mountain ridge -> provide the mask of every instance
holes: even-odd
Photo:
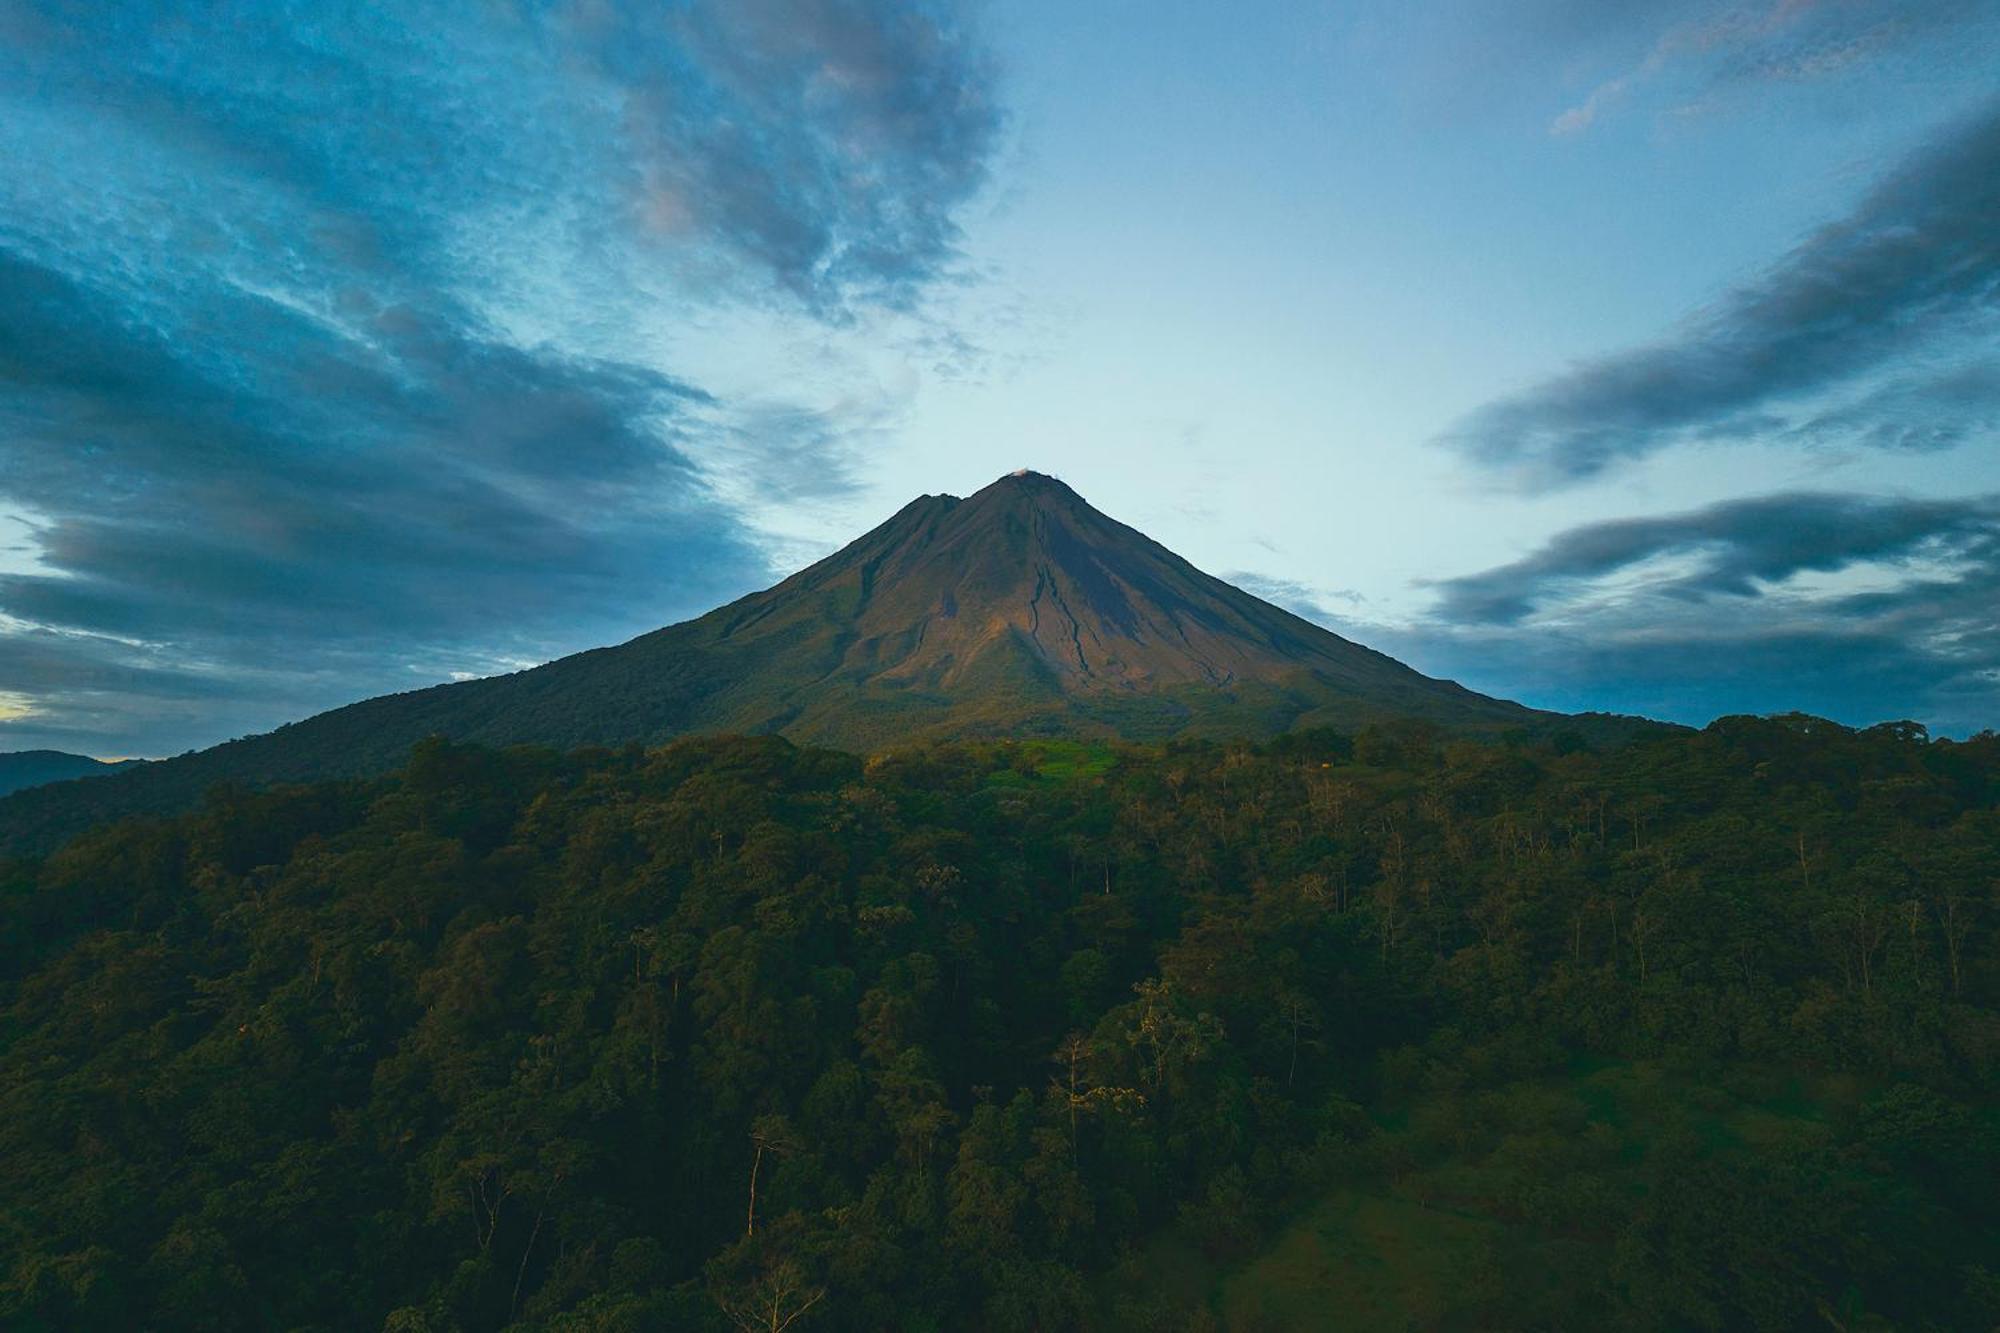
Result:
[[[0,799],[0,851],[45,850],[81,827],[121,814],[186,809],[213,782],[258,784],[368,775],[398,766],[413,743],[432,735],[493,746],[655,743],[688,733],[778,733],[796,742],[865,751],[928,738],[1075,735],[1158,741],[1177,738],[1262,739],[1301,726],[1353,727],[1407,717],[1469,731],[1577,727],[1607,735],[1638,725],[1541,712],[1432,678],[1205,573],[1148,536],[1099,512],[1059,479],[1022,470],[965,497],[922,495],[847,545],[771,586],[689,620],[515,673],[377,697],[99,782],[38,789]]]
[[[0,796],[35,786],[84,778],[104,776],[142,761],[134,760],[108,761],[51,749],[34,749],[0,753]]]

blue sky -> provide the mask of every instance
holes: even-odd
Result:
[[[2000,721],[2000,14],[1965,0],[1460,0],[1440,4],[880,3],[870,0],[103,6],[0,0],[0,747],[153,755],[216,742],[369,694],[525,665],[694,615],[821,555],[923,491],[965,493],[1018,466],[1048,471],[1200,564],[1433,673],[1542,706],[1633,711],[1698,723],[1725,712],[1805,709],[1855,723],[1910,716],[1958,734]]]

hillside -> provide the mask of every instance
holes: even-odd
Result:
[[[138,761],[104,761],[86,756],[51,750],[30,750],[0,754],[0,795],[46,784],[82,778],[103,776],[128,767]]]
[[[264,783],[380,773],[400,763],[413,743],[432,734],[495,746],[654,743],[689,733],[780,734],[794,741],[864,751],[914,739],[1054,735],[1152,740],[1186,737],[1265,738],[1296,727],[1354,728],[1372,721],[1412,717],[1470,731],[1567,727],[1595,737],[1630,734],[1631,719],[1563,719],[1428,677],[1200,571],[1147,536],[1098,512],[1061,481],[1034,473],[1013,473],[967,498],[923,496],[847,547],[775,585],[694,620],[518,673],[367,700],[274,731],[153,765],[108,784],[46,790],[0,802],[0,850],[43,850],[86,825],[121,814],[183,810],[214,782]]]
[[[0,867],[0,1328],[729,1333],[755,1306],[814,1333],[890,1330],[1653,1329],[1992,1329],[2000,1319],[2000,939],[1990,901],[2000,842],[2000,738],[1927,743],[1914,728],[1848,729],[1797,718],[1742,719],[1596,753],[1519,743],[1355,744],[1316,734],[1256,747],[1013,742],[925,746],[870,762],[765,738],[689,739],[644,752],[504,753],[426,743],[398,775],[221,797],[188,817],[98,830],[41,864]]]

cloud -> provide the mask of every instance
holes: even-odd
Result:
[[[746,443],[755,441],[755,449],[745,450],[755,467],[735,479],[757,503],[783,504],[824,497],[853,495],[861,489],[855,473],[866,454],[881,447],[890,429],[900,423],[908,405],[908,397],[877,387],[865,393],[851,394],[823,407],[811,408],[788,402],[759,402],[745,405],[736,429]]]
[[[281,305],[255,298],[211,299],[243,344],[266,350],[276,364],[202,366],[166,339],[128,325],[122,308],[47,270],[0,256],[0,304],[11,313],[0,343],[0,469],[8,498],[38,514],[39,572],[0,575],[0,612],[22,624],[69,632],[69,654],[93,651],[105,673],[148,686],[131,704],[141,714],[164,696],[158,677],[170,668],[255,699],[254,677],[279,672],[301,688],[274,701],[279,718],[312,699],[414,684],[406,665],[431,660],[491,666],[543,656],[566,633],[617,632],[631,615],[704,604],[760,576],[763,561],[741,525],[706,503],[707,486],[674,437],[706,404],[699,394],[649,369],[518,350],[408,311],[379,311],[365,340],[337,336]],[[65,716],[63,678],[22,679],[30,664],[19,631],[0,640],[0,688],[36,689],[42,727]],[[144,677],[110,669],[145,661]],[[247,389],[243,369],[268,381]]]
[[[1680,557],[1684,567],[1646,580],[1645,596],[1701,603],[1717,597],[1752,598],[1803,573],[1834,574],[1864,563],[2000,559],[2000,503],[1991,498],[1960,500],[1893,500],[1853,495],[1797,493],[1730,501],[1683,514],[1602,522],[1567,530],[1521,561],[1441,583],[1437,615],[1454,624],[1518,624],[1543,607],[1569,599],[1593,583],[1649,561]]]
[[[1761,274],[1695,316],[1669,341],[1587,362],[1537,387],[1483,407],[1445,433],[1442,442],[1489,466],[1512,472],[1527,486],[1547,488],[1586,480],[1619,463],[1688,442],[1759,438],[1818,447],[1946,447],[1988,429],[2000,406],[1989,367],[1992,341],[2000,325],[2000,105],[1992,105],[1884,179],[1845,217],[1814,232]]]
[[[1326,623],[1339,618],[1324,605],[1329,601],[1339,601],[1358,608],[1368,601],[1361,593],[1345,589],[1325,591],[1301,581],[1244,571],[1222,574],[1224,580],[1272,604],[1308,620]]]
[[[1732,0],[1678,1],[1646,6],[1602,5],[1587,23],[1565,2],[1551,27],[1574,38],[1657,32],[1643,56],[1601,81],[1550,121],[1549,132],[1560,137],[1585,133],[1615,108],[1646,90],[1665,93],[1675,114],[1688,115],[1733,89],[1820,80],[1942,43],[1976,46],[1991,29],[1991,18],[1975,0],[1909,0],[1886,4],[1862,0],[1767,0],[1749,5]]]
[[[1937,452],[1982,439],[2000,436],[2000,364],[1974,361],[1931,372],[1917,370],[1846,402],[1831,406],[1816,415],[1802,415],[1791,426],[1787,437],[1813,448],[1835,441],[1886,452],[1917,453]]]
[[[1881,89],[1921,90],[1924,105],[1958,106],[1991,92],[1990,71],[2000,50],[2000,11],[1987,0],[1460,0],[1449,24],[1437,23],[1431,6],[1396,21],[1410,54],[1409,91],[1431,109],[1573,144],[1609,135],[1641,151],[1743,118],[1782,134],[1815,122],[1851,128],[1878,104]]]
[[[1590,524],[1563,532],[1520,561],[1437,584],[1436,605],[1412,625],[1370,625],[1301,605],[1302,613],[1433,673],[1545,708],[1626,711],[1700,725],[1723,713],[1803,710],[1858,724],[1886,720],[1883,704],[1950,734],[2000,726],[2000,495],[1945,501],[1799,492],[1734,501],[1683,513]]]
[[[732,0],[728,3],[352,7],[151,5],[110,22],[64,5],[0,3],[0,351],[0,514],[24,525],[33,551],[0,564],[0,695],[29,701],[0,718],[0,742],[153,753],[259,728],[367,693],[519,665],[677,620],[765,580],[767,553],[720,483],[747,475],[793,499],[841,492],[870,409],[857,399],[815,414],[771,396],[724,402],[675,372],[668,329],[735,307],[812,327],[915,306],[956,264],[957,215],[981,187],[1000,124],[990,63],[956,5],[865,0]]]

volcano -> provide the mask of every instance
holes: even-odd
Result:
[[[1099,512],[1058,479],[1022,470],[968,497],[923,496],[843,550],[763,593],[630,645],[677,656],[694,641],[703,653],[745,658],[728,688],[711,698],[725,730],[778,730],[797,739],[862,749],[904,735],[1113,733],[1137,740],[1196,735],[1264,736],[1303,723],[1350,725],[1396,715],[1459,723],[1521,723],[1531,712],[1427,677],[1200,571],[1155,541]]]
[[[38,846],[112,814],[182,809],[218,780],[255,784],[379,773],[398,766],[416,741],[432,735],[491,745],[647,744],[693,733],[777,733],[795,741],[865,751],[925,738],[1031,736],[1264,738],[1295,728],[1414,718],[1476,732],[1551,725],[1563,719],[1428,677],[1201,571],[1145,535],[1100,513],[1059,479],[1023,470],[966,497],[924,495],[840,551],[773,586],[693,620],[517,673],[365,700],[273,731],[103,778],[34,789],[0,800],[0,847]]]

